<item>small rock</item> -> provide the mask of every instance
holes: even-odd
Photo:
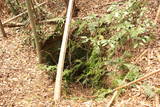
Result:
[[[84,102],[83,105],[85,105],[87,107],[92,107],[93,103],[92,101],[86,101],[88,102]]]

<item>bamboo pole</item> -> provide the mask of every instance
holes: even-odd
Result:
[[[27,7],[28,13],[30,19],[30,23],[32,30],[32,31],[34,35],[36,47],[37,55],[38,55],[38,59],[39,63],[43,63],[42,62],[41,47],[40,46],[38,34],[36,30],[36,25],[35,20],[33,14],[33,12],[31,8],[31,4],[30,0],[26,0]]]
[[[68,39],[70,28],[70,26],[72,15],[73,6],[74,0],[70,0],[69,2],[69,6],[68,7],[66,21],[64,30],[63,39],[62,41],[60,53],[59,60],[57,68],[56,82],[55,83],[54,98],[55,102],[60,100],[61,92],[62,77],[62,73],[64,68],[64,63],[66,51]]]
[[[0,27],[1,33],[3,37],[7,37],[5,32],[4,27],[0,19]]]

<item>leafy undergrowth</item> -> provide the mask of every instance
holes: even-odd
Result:
[[[102,15],[100,16],[95,14],[79,19],[74,20],[71,25],[72,31],[67,53],[66,58],[64,74],[63,78],[65,82],[65,84],[69,84],[73,82],[83,84],[81,85],[94,88],[99,92],[94,92],[95,95],[99,97],[104,97],[114,88],[118,86],[134,80],[140,77],[140,67],[132,63],[131,64],[131,59],[137,49],[143,47],[152,40],[154,36],[155,26],[153,22],[149,19],[147,15],[149,11],[146,7],[146,2],[139,0],[130,0],[128,1],[120,2],[116,2],[110,5],[107,10],[107,14]],[[44,51],[46,52],[44,57],[48,65],[54,65],[58,58],[55,54],[55,46]],[[49,40],[51,37],[53,40],[62,35],[62,31],[64,22],[64,18],[56,18],[55,20],[58,24],[55,30],[53,35],[49,36]],[[51,72],[56,71],[56,66],[43,66],[42,68],[48,71],[49,75],[53,76]],[[58,49],[56,51],[60,52]],[[60,48],[60,46],[57,47]]]
[[[160,48],[159,36],[153,43],[146,46],[152,37],[153,29],[150,22],[147,17],[148,15],[153,18],[157,9],[155,1],[150,0],[150,5],[154,11],[147,11],[144,7],[149,8],[140,2],[128,4],[130,2],[116,2],[113,4],[105,5],[107,0],[79,0],[77,5],[80,7],[79,19],[74,18],[72,29],[72,34],[70,39],[65,67],[64,77],[63,90],[62,96],[63,98],[59,107],[86,107],[90,106],[97,107],[104,107],[109,101],[112,95],[106,95],[114,88],[120,85],[134,80],[142,75],[160,68],[160,62],[159,58]],[[54,85],[48,80],[48,76],[44,73],[47,71],[48,75],[52,78],[55,76],[56,66],[43,66],[44,70],[36,70],[36,57],[34,49],[30,47],[30,48],[21,43],[32,41],[34,47],[33,38],[30,38],[31,33],[30,30],[25,31],[23,27],[23,29],[15,28],[17,29],[5,29],[8,34],[10,34],[7,39],[0,39],[0,87],[0,106],[31,106],[35,107],[40,106],[46,106],[53,107],[53,93]],[[160,75],[155,75],[137,84],[122,90],[121,97],[117,98],[113,107],[122,106],[133,107],[150,107],[155,106],[155,95],[159,94]],[[41,26],[39,30],[42,35],[47,35],[53,33],[53,29],[56,29],[54,35],[47,38],[57,37],[57,35],[62,36],[64,22],[64,18],[55,18],[60,23],[55,26],[45,24]],[[56,61],[58,56],[50,58],[53,54],[51,54],[47,57],[48,65],[57,63]],[[141,7],[132,9],[137,3]],[[90,13],[94,12],[99,14],[86,16]],[[79,57],[77,53],[80,50],[83,54]],[[51,48],[56,44],[51,41]],[[40,8],[47,13],[46,8]],[[104,10],[106,5],[110,10]],[[53,10],[56,6],[51,5]],[[123,10],[123,13],[117,10]],[[52,14],[56,14],[55,10]],[[45,0],[38,0],[42,2]],[[49,15],[44,15],[45,16],[49,17]],[[119,22],[120,19],[124,19]],[[60,48],[56,48],[57,51]],[[147,57],[149,53],[150,57]],[[104,97],[108,97],[105,100]],[[26,39],[30,41],[25,41]],[[29,38],[27,38],[28,34]]]

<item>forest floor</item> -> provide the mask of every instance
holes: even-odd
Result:
[[[20,34],[17,29],[5,28],[7,35],[8,33],[8,38],[0,38],[0,97],[0,107],[51,107],[55,106],[53,102],[53,96],[54,84],[52,81],[44,71],[37,68],[37,61],[34,49],[28,46],[24,45],[22,39],[25,35]],[[150,98],[145,95],[141,84],[145,83],[156,87],[160,87],[160,74],[156,74],[143,81],[138,83],[135,88],[127,88],[125,93],[121,94],[119,98],[115,100],[113,107],[154,107],[157,101],[155,96]],[[140,66],[142,68],[141,73],[144,74],[154,71],[160,68],[160,36],[157,32],[156,39],[153,43],[139,50],[135,53],[135,57],[133,58],[133,62]],[[69,97],[67,100],[65,95],[63,95],[64,98],[58,106],[59,107],[105,107],[110,100],[112,96],[111,94],[101,101],[96,101],[89,97],[85,98],[87,96],[91,89],[86,89],[80,86],[74,85],[69,90],[74,94],[71,96],[67,96]],[[77,5],[80,9],[79,16],[82,17],[92,13],[104,14],[105,10],[105,3],[109,0],[79,0]],[[155,17],[155,10],[152,15],[152,17]],[[160,28],[156,31],[159,32]],[[158,8],[153,8],[156,10]],[[85,100],[82,100],[83,97]]]

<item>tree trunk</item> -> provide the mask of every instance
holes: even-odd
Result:
[[[0,19],[0,29],[3,36],[4,37],[6,37],[6,34],[2,23]]]
[[[61,91],[62,77],[63,77],[62,75],[64,67],[64,63],[66,52],[68,39],[70,27],[71,20],[72,16],[72,12],[74,0],[70,0],[69,3],[68,9],[67,12],[67,16],[64,30],[63,39],[62,41],[60,53],[59,60],[57,68],[57,72],[55,85],[54,98],[55,102],[60,100]]]
[[[32,31],[34,35],[36,47],[37,55],[38,55],[38,59],[39,63],[42,63],[42,61],[41,48],[40,43],[37,31],[36,30],[36,26],[35,21],[31,7],[31,3],[30,0],[26,0],[27,7],[28,13],[30,19],[30,23],[32,30]]]

